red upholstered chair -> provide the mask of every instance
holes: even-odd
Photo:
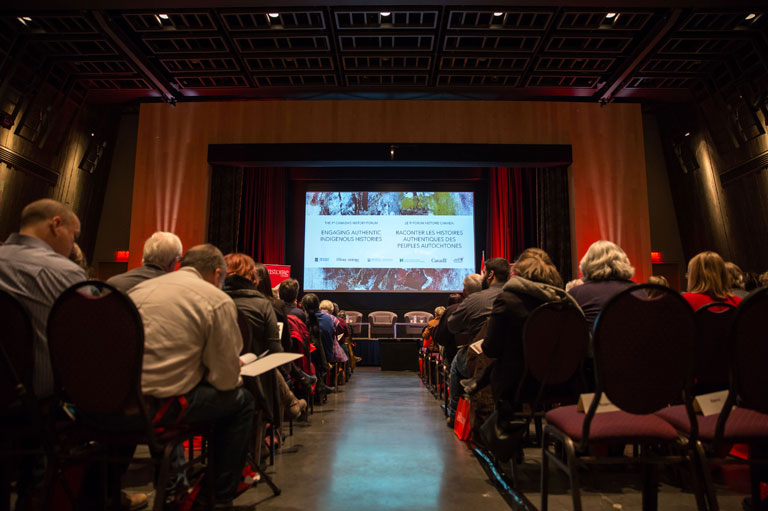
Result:
[[[721,448],[734,443],[745,443],[750,445],[750,457],[746,462],[750,467],[752,500],[756,503],[760,501],[760,483],[758,466],[768,465],[768,459],[765,455],[755,456],[760,448],[764,454],[768,448],[768,372],[765,367],[765,362],[768,358],[768,346],[766,329],[768,314],[768,288],[761,288],[748,296],[735,311],[725,356],[721,352],[715,351],[710,367],[713,374],[722,378],[722,369],[727,365],[730,378],[729,394],[719,415],[697,416],[698,436],[705,445],[711,448],[710,462],[721,463],[744,463],[736,458],[717,458],[718,453],[724,452]],[[689,435],[690,425],[681,420],[678,406],[659,411],[660,416],[680,430]],[[719,508],[714,494],[709,492],[709,508],[714,511]],[[705,469],[702,474],[709,480],[709,470]],[[724,308],[721,303],[716,306]]]
[[[689,391],[693,363],[695,326],[693,312],[688,304],[677,292],[661,286],[642,284],[623,291],[611,299],[597,319],[594,336],[594,350],[596,381],[596,393],[587,413],[577,411],[577,405],[557,408],[547,413],[542,448],[542,511],[547,510],[548,490],[548,462],[552,461],[569,475],[574,511],[582,510],[578,477],[578,465],[593,463],[638,463],[644,466],[643,510],[657,509],[656,465],[663,463],[681,463],[690,467],[698,508],[705,509],[705,498],[699,486],[694,460],[699,460],[701,454],[694,429],[689,441],[681,440],[675,428],[653,413],[671,403],[684,401],[689,421],[695,424]],[[589,453],[596,443],[623,446],[628,443],[641,447],[638,457],[599,458]],[[620,410],[596,414],[598,403],[604,393]],[[565,463],[551,447],[553,443],[561,444],[566,457]]]
[[[141,381],[144,340],[143,323],[138,311],[130,299],[110,285],[97,281],[87,281],[70,286],[54,303],[48,320],[47,333],[55,382],[68,402],[73,404],[77,420],[74,438],[82,442],[93,442],[106,448],[84,460],[108,463],[151,463],[158,469],[154,510],[160,511],[164,508],[166,487],[169,478],[171,453],[176,445],[185,440],[190,440],[190,451],[194,435],[206,438],[211,425],[182,425],[155,429],[141,390]],[[107,449],[122,446],[121,453],[130,451],[131,445],[147,444],[152,455],[150,459],[116,455]],[[203,457],[195,461],[207,461],[208,474],[212,473],[212,459],[204,455],[208,450],[204,442]],[[211,507],[214,502],[213,477],[206,477],[210,485]],[[118,496],[119,488],[109,488],[109,495]]]
[[[46,493],[43,498],[47,500],[55,468],[55,463],[50,416],[45,410],[45,403],[40,403],[34,393],[32,385],[34,366],[34,331],[26,311],[22,305],[10,294],[0,290],[0,316],[2,324],[2,335],[0,339],[0,509],[9,509],[10,487],[14,463],[26,456],[47,456],[47,463],[44,486]]]

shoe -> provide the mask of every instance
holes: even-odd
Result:
[[[120,505],[121,510],[128,510],[132,511],[144,509],[148,507],[147,494],[141,493],[130,494],[121,490]]]
[[[477,385],[477,381],[473,378],[466,379],[460,380],[460,384],[462,385],[464,392],[467,396],[471,396],[479,390]]]
[[[302,413],[307,407],[307,403],[305,399],[297,399],[293,401],[287,410],[288,414],[290,420],[294,420],[300,417]]]
[[[449,429],[453,429],[455,424],[455,418],[454,416],[450,416],[446,418],[446,424]]]
[[[309,388],[313,386],[317,381],[317,377],[313,375],[310,375],[299,370],[298,372],[300,376],[300,381],[305,388]]]

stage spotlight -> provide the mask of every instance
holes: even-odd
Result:
[[[379,14],[383,17],[389,17],[391,14],[392,13],[387,11],[383,11]]]
[[[279,13],[273,12],[267,14],[271,18],[277,18],[279,17]]]
[[[754,13],[749,13],[745,18],[745,20],[752,20],[756,18],[756,14]]]
[[[169,19],[169,15],[167,14],[159,14],[158,17],[163,20],[167,20]]]
[[[608,12],[605,17],[608,19],[611,19],[616,17],[617,13],[613,12]]]
[[[499,17],[503,16],[504,13],[502,12],[494,12],[494,17]]]

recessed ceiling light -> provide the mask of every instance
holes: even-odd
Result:
[[[32,18],[28,16],[26,16],[22,17],[23,20],[28,22],[33,20],[32,19]]]
[[[618,14],[614,12],[610,12],[606,14],[606,18],[610,19],[615,17]]]
[[[17,17],[18,21],[24,25],[28,24],[27,23],[25,19],[21,17]]]
[[[504,13],[502,12],[494,12],[494,17],[498,17],[503,16]]]
[[[157,16],[161,19],[165,20],[169,19],[169,15],[167,14],[160,14]]]
[[[755,18],[756,16],[756,14],[754,13],[750,13],[744,18],[747,20],[751,20]]]
[[[690,136],[690,132],[687,132],[683,135],[686,137]]]
[[[268,13],[268,15],[271,18],[277,18],[279,17],[279,13],[275,12]]]
[[[391,15],[391,12],[385,11],[383,11],[379,14],[383,17],[387,17]]]

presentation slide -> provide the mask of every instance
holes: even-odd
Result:
[[[464,277],[474,272],[474,198],[472,192],[307,192],[305,216],[304,287],[307,291],[380,292],[449,292],[462,290]]]

